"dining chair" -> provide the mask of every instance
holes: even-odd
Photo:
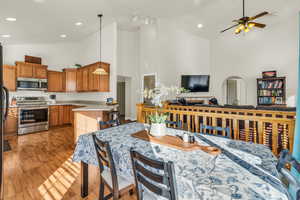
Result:
[[[112,155],[111,148],[108,142],[105,142],[98,139],[94,133],[93,136],[92,134],[94,146],[96,151],[97,159],[99,167],[100,175],[99,200],[106,200],[112,198],[113,200],[117,200],[126,193],[133,194],[134,184],[125,177],[117,174],[117,173]],[[110,190],[109,194],[105,196],[104,193],[104,186],[106,186]]]
[[[223,133],[223,130],[226,134],[225,136],[221,135],[214,135],[217,136],[224,137],[229,139],[231,138],[230,133],[230,129],[229,127],[223,128],[224,127],[213,126],[205,125],[201,124],[200,127],[200,132],[204,134],[209,134],[204,130],[209,130],[222,131]],[[211,135],[213,135],[212,133]]]
[[[176,200],[178,199],[177,195],[175,175],[174,170],[174,166],[173,162],[164,162],[151,159],[135,151],[131,147],[130,152],[132,161],[132,165],[134,174],[137,194],[137,200],[143,200],[158,199],[154,197],[157,195],[163,197],[169,200]],[[160,173],[156,173],[152,171],[160,171]]]
[[[121,124],[119,120],[113,120],[105,121],[101,121],[99,118],[98,121],[98,129],[101,130],[107,128],[113,127],[115,126],[119,126]]]
[[[282,182],[284,183],[288,183],[286,185],[287,187],[292,186],[291,192],[292,191],[296,193],[294,195],[290,194],[291,196],[295,196],[296,198],[296,200],[300,200],[300,183],[299,179],[296,178],[287,167],[289,165],[293,168],[299,173],[300,173],[300,163],[294,158],[292,156],[289,152],[288,150],[282,150],[280,154],[278,162],[276,167],[282,178]]]
[[[173,127],[177,129],[182,129],[183,127],[182,126],[182,122],[180,121],[174,121],[166,120],[165,122],[168,127],[173,128]]]

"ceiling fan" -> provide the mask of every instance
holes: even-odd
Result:
[[[242,31],[247,32],[249,32],[251,28],[255,27],[260,28],[265,28],[266,26],[266,24],[263,24],[255,22],[253,21],[259,18],[269,14],[270,13],[265,11],[252,17],[245,16],[245,0],[243,0],[243,17],[239,19],[235,20],[232,21],[236,23],[236,24],[226,29],[221,31],[221,33],[222,33],[236,27],[235,32],[237,34],[241,33]]]

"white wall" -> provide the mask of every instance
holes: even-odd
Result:
[[[125,98],[126,104],[125,117],[129,119],[136,119],[136,104],[140,102],[141,89],[141,84],[139,64],[139,31],[135,30],[135,31],[122,30],[118,29],[118,62],[117,75],[125,80],[119,80],[126,83],[126,100]]]
[[[294,15],[290,18],[263,30],[250,32],[244,35],[236,36],[230,31],[211,42],[211,68],[213,92],[216,97],[220,99],[221,103],[225,103],[222,98],[222,85],[225,79],[230,76],[238,76],[244,78],[247,86],[246,90],[247,96],[247,100],[246,104],[256,105],[256,90],[256,78],[262,77],[261,76],[262,71],[273,70],[277,70],[277,76],[286,76],[287,80],[287,100],[289,106],[294,106],[297,87],[298,45],[298,19],[297,15]]]
[[[140,33],[140,59],[141,75],[146,74],[157,73],[158,81],[160,83],[167,86],[180,86],[181,79],[181,75],[186,75],[201,74],[205,75],[210,74],[210,41],[182,30],[177,27],[175,22],[168,20],[159,20],[157,25],[142,26]],[[208,95],[207,93],[203,93],[200,95]]]

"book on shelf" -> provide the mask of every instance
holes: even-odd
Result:
[[[283,87],[283,80],[271,80],[273,81],[267,80],[260,80],[259,82],[258,80],[258,85],[260,89],[282,89]]]
[[[279,105],[284,104],[283,97],[259,97],[258,102],[259,100],[259,104],[264,104],[266,105],[271,104],[275,104]]]
[[[259,96],[282,96],[283,94],[283,90],[278,89],[274,90],[269,90],[259,89]]]

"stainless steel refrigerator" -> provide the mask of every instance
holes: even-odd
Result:
[[[2,200],[3,198],[3,160],[4,142],[4,122],[7,117],[8,112],[9,96],[8,97],[9,94],[7,88],[4,87],[3,82],[3,49],[1,43],[0,44],[0,87],[1,89],[0,96],[1,94],[0,103],[1,112],[0,117],[0,191],[0,199]]]

